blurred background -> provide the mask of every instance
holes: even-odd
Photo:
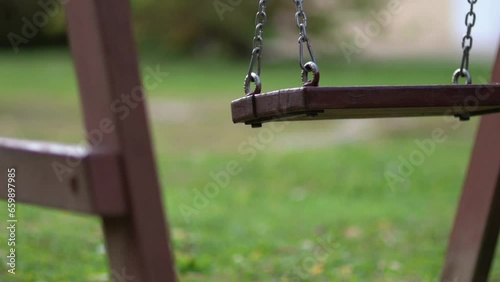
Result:
[[[132,0],[134,30],[144,77],[153,68],[169,74],[157,86],[147,89],[155,146],[179,274],[182,281],[438,281],[449,234],[475,134],[478,118],[462,124],[442,117],[308,122],[283,124],[278,131],[266,125],[261,130],[231,123],[230,101],[244,96],[242,82],[248,69],[258,1],[229,0],[183,1]],[[465,15],[469,8],[468,1],[357,0],[351,1],[306,0],[304,4],[309,21],[308,30],[322,73],[322,86],[450,84],[453,71],[459,67]],[[56,0],[0,0],[0,133],[4,137],[78,143],[84,139],[76,80],[66,36],[64,11]],[[7,277],[4,262],[0,267],[0,281],[109,281],[100,222],[95,219],[22,205],[18,213],[20,217],[18,275]],[[289,0],[275,0],[268,4],[268,23],[265,30],[262,79],[264,91],[300,86],[295,5]],[[474,45],[471,55],[471,71],[476,82],[488,82],[500,35],[500,24],[495,13],[500,10],[500,1],[482,0],[476,5],[477,23],[473,31]],[[430,139],[435,128],[443,129],[447,138],[401,181],[394,184],[385,177],[419,148],[415,141]],[[237,162],[242,169],[204,207],[196,207],[195,195],[214,180],[211,175],[224,171],[229,162]],[[490,280],[500,282],[500,262],[497,258]],[[314,248],[325,246],[328,254],[315,259]],[[5,235],[0,240],[0,257],[5,258]],[[187,213],[186,207],[194,207],[195,213]]]
[[[361,29],[370,39],[370,46],[362,54],[368,57],[422,56],[455,56],[460,50],[460,43],[465,31],[464,18],[470,6],[458,1],[438,1],[386,0],[368,1],[364,0],[342,1],[311,0],[306,3],[310,31],[315,35],[313,40],[323,55],[335,55],[342,53],[339,47],[341,42],[346,42],[356,35],[357,29]],[[190,1],[169,1],[165,3],[153,0],[132,0],[137,41],[139,45],[163,53],[205,56],[210,55],[244,57],[248,55],[249,42],[253,34],[254,27],[251,23],[255,17],[256,5],[255,1],[236,0],[232,1],[218,0],[198,2]],[[0,32],[5,35],[0,38],[0,46],[12,49],[13,42],[17,42],[16,35],[29,40],[21,44],[23,51],[50,46],[66,46],[65,15],[52,5],[59,0],[31,1],[27,0],[1,0],[0,5],[2,12]],[[285,0],[272,1],[268,8],[270,20],[265,34],[266,44],[271,46],[266,55],[276,58],[295,56],[297,31],[293,19],[294,5]],[[490,56],[496,51],[496,44],[500,36],[497,28],[499,24],[495,17],[498,5],[494,0],[484,0],[474,8],[478,16],[477,24],[473,33],[475,54],[481,57]],[[36,35],[31,36],[24,34],[30,24],[34,27]],[[366,29],[372,20],[378,24]]]

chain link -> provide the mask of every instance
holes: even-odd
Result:
[[[261,73],[261,57],[263,45],[263,35],[265,24],[267,21],[267,15],[266,11],[267,5],[266,0],[259,0],[259,9],[256,15],[255,23],[256,27],[254,36],[253,41],[253,48],[249,68],[247,76],[245,78],[244,88],[245,94],[249,95],[258,94],[261,92],[261,81],[260,77]],[[255,82],[256,86],[253,92],[250,91],[250,86],[251,82]],[[254,72],[255,62],[257,62],[257,73]]]
[[[472,30],[475,25],[477,17],[474,11],[474,6],[478,0],[467,0],[470,5],[470,9],[467,13],[465,19],[465,24],[467,28],[466,35],[463,37],[462,42],[463,55],[460,67],[453,75],[453,83],[458,85],[458,77],[466,77],[467,81],[467,85],[472,83],[472,79],[471,75],[469,71],[469,63],[470,51],[472,50],[473,44]]]
[[[259,0],[259,9],[256,15],[255,25],[256,25],[253,41],[253,48],[248,72],[245,78],[244,89],[246,95],[252,95],[261,93],[262,85],[260,75],[261,77],[261,57],[263,45],[263,34],[265,25],[267,21],[267,15],[266,11],[267,5],[267,0]],[[296,23],[300,31],[299,44],[299,61],[302,72],[302,80],[305,86],[318,86],[320,77],[319,67],[317,66],[315,57],[309,40],[307,34],[307,17],[303,8],[303,0],[293,0],[297,7],[297,11],[295,15]],[[311,60],[305,63],[304,56],[304,45],[306,45]],[[255,83],[255,89],[251,92],[250,87],[251,82]],[[314,76],[312,80],[308,80],[308,75],[311,71]],[[255,64],[257,64],[257,71],[255,72]]]
[[[299,63],[302,70],[302,80],[305,86],[318,86],[319,82],[319,67],[317,66],[315,57],[309,40],[307,34],[307,17],[303,7],[303,0],[293,0],[296,6],[297,10],[296,15],[295,13],[296,24],[299,30],[300,34],[298,41],[299,45]],[[311,61],[304,63],[304,44],[306,45]],[[313,80],[309,81],[308,76],[308,72],[313,72],[314,76]]]

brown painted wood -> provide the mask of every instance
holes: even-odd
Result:
[[[281,90],[249,97],[244,97],[232,102],[231,108],[234,122],[251,124],[272,121],[288,120],[292,121],[358,118],[409,117],[447,115],[461,115],[469,113],[473,115],[481,111],[500,110],[500,85],[447,85],[445,86],[390,86],[368,87],[310,87]]]
[[[442,281],[487,282],[490,269],[494,256],[500,228],[500,114],[484,117],[481,121],[463,190],[454,225],[450,238],[445,264],[442,276]],[[492,76],[492,82],[500,82],[500,48]]]
[[[126,208],[125,198],[121,192],[121,176],[118,167],[118,161],[116,155],[92,153],[88,148],[77,146],[71,146],[41,142],[37,142],[0,138],[0,171],[6,173],[8,168],[16,168],[17,172],[16,183],[16,201],[71,211],[107,216],[117,216],[125,214]],[[4,180],[0,185],[0,198],[7,198],[7,184]]]
[[[130,209],[127,217],[103,218],[107,250],[110,258],[111,272],[114,281],[119,281],[118,277],[123,271],[135,281],[160,282],[172,282],[177,280],[172,252],[169,245],[170,239],[163,208],[162,199],[151,142],[144,95],[138,69],[137,57],[132,34],[129,1],[117,0],[87,0],[83,1],[71,1],[65,6],[67,17],[70,42],[75,61],[84,113],[86,130],[90,132],[100,127],[103,120],[109,120],[115,126],[115,130],[103,136],[102,142],[93,145],[95,149],[116,151],[120,157],[123,176],[124,190]],[[113,102],[129,108],[128,114],[113,112]],[[141,99],[130,105],[123,102],[123,95],[133,95]]]

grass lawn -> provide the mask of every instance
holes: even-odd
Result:
[[[352,281],[438,281],[451,226],[476,129],[477,119],[454,128],[455,123],[436,118],[292,123],[258,129],[231,124],[228,102],[242,95],[242,83],[248,62],[173,59],[143,55],[142,60],[143,73],[157,67],[170,74],[163,82],[148,91],[156,152],[179,273],[181,281]],[[76,143],[83,139],[75,78],[69,54],[60,50],[13,55],[7,52],[0,53],[0,133],[4,137]],[[20,204],[18,212],[18,274],[7,275],[5,262],[0,265],[0,281],[24,282],[61,281],[87,282],[108,281],[108,272],[100,222],[93,218]],[[323,85],[358,85],[447,84],[458,62],[358,62],[349,65],[334,59],[320,63]],[[396,170],[401,161],[419,149],[414,140],[428,140],[436,127],[445,131],[446,141],[437,145],[402,183],[390,186],[385,175]],[[263,70],[264,90],[270,90],[300,85],[300,73],[295,62],[265,64]],[[202,202],[194,202],[196,193],[215,181],[211,175],[223,172],[229,163],[238,165],[238,170],[221,188],[217,196]],[[489,77],[489,65],[479,65],[473,70],[477,83]],[[500,282],[500,252],[497,257],[490,280]],[[0,236],[0,257],[6,257],[6,235]],[[195,207],[195,213],[186,215],[185,206]],[[260,140],[257,146],[249,145],[254,138]],[[6,230],[3,219],[0,228]]]

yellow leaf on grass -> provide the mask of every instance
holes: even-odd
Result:
[[[253,260],[257,260],[261,258],[262,256],[262,252],[260,251],[254,251],[251,255],[251,259]]]
[[[347,265],[340,267],[340,274],[344,277],[350,277],[352,274],[352,267]]]
[[[324,265],[323,263],[319,263],[314,266],[313,266],[311,270],[310,269],[311,274],[316,276],[322,274],[324,271]]]

